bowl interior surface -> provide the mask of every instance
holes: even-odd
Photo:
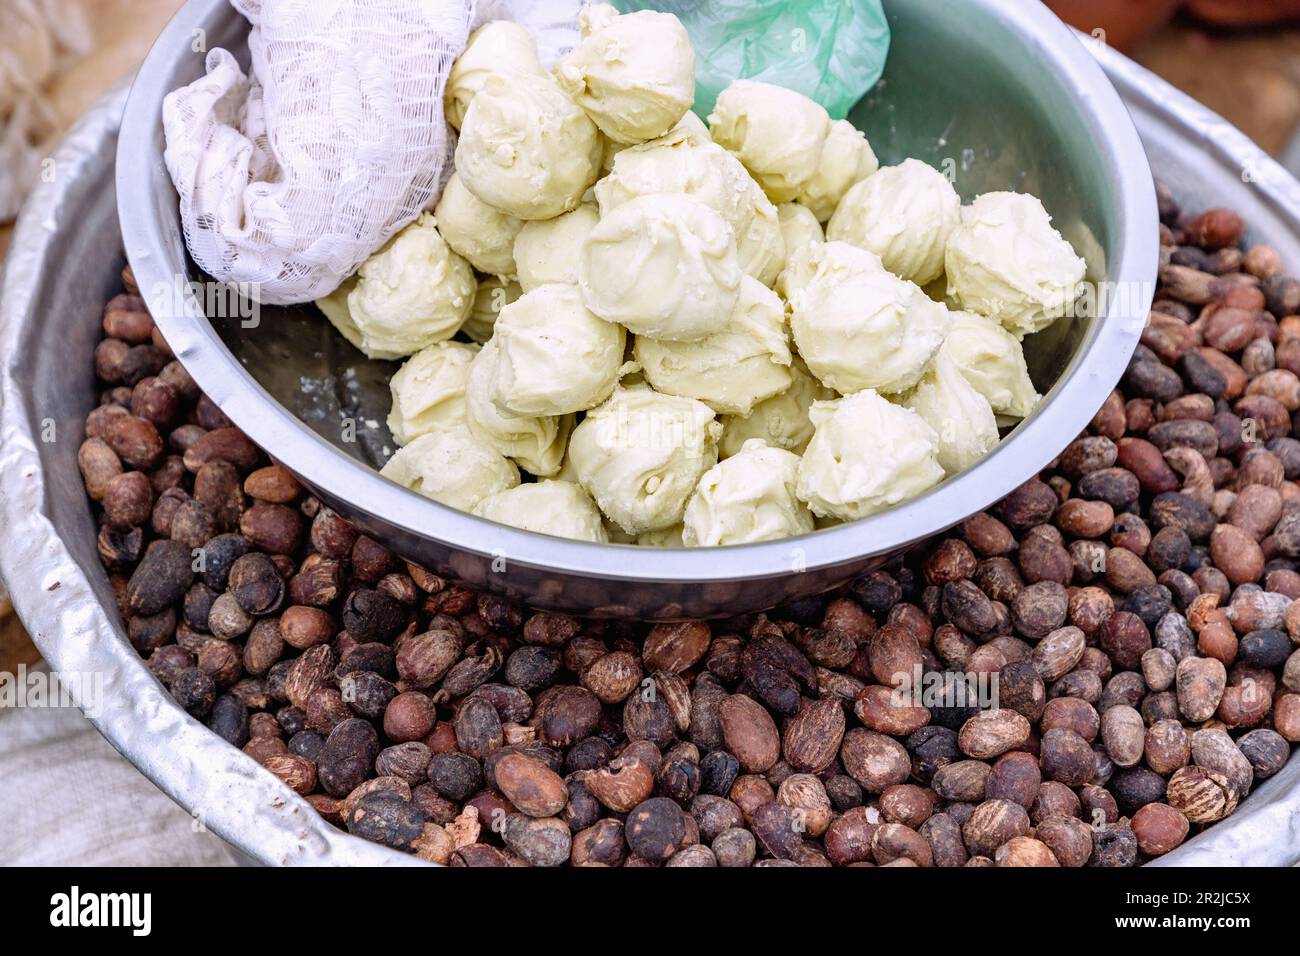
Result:
[[[847,117],[866,134],[882,165],[894,165],[909,157],[919,159],[947,174],[965,203],[992,191],[1028,192],[1042,200],[1057,227],[1088,264],[1091,283],[1109,279],[1107,264],[1116,258],[1119,222],[1114,203],[1115,185],[1096,153],[1096,136],[1070,92],[1052,76],[1039,50],[1009,47],[1007,11],[1002,5],[974,5],[954,0],[923,3],[886,3],[893,38],[883,78]],[[1025,353],[1035,385],[1045,395],[1078,353],[1095,318],[1065,316],[1049,328],[1025,339]],[[1127,355],[1110,360],[1126,363]]]

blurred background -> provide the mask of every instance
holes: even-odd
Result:
[[[1122,51],[1221,114],[1299,174],[1300,167],[1300,0],[1048,0],[1047,4],[1071,24]],[[182,0],[0,0],[0,260],[8,247],[11,222],[53,148],[70,124],[103,92],[133,71]],[[76,793],[88,775],[102,783],[99,794],[67,812],[81,820],[80,828],[42,814],[39,798],[5,795],[7,825],[0,827],[0,862],[113,864],[229,862],[223,848],[123,761],[77,712],[47,711],[57,723],[21,723],[0,709],[0,782],[16,783],[9,771],[28,765],[34,749],[57,743],[65,748],[47,772],[66,776],[65,786]],[[39,656],[12,611],[0,581],[0,675],[39,664]],[[129,804],[132,814],[116,812]]]

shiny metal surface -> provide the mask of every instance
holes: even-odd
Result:
[[[953,171],[959,191],[968,196],[992,189],[1021,188],[1039,192],[1064,233],[1089,260],[1091,277],[1138,291],[1101,317],[1059,323],[1029,344],[1031,367],[1048,400],[981,464],[911,502],[862,521],[795,539],[723,549],[663,550],[577,543],[523,532],[441,506],[380,478],[372,466],[384,459],[388,364],[365,361],[311,311],[264,309],[255,329],[237,320],[205,319],[194,298],[176,302],[176,278],[196,278],[184,252],[172,187],[161,159],[160,104],[164,93],[200,75],[203,57],[190,51],[194,30],[205,30],[209,45],[237,46],[243,22],[223,0],[191,0],[157,43],[136,81],[124,119],[117,174],[126,252],[167,341],[209,396],[257,443],[268,449],[329,504],[406,557],[438,571],[530,604],[602,616],[710,617],[763,608],[837,585],[1003,496],[1047,463],[1070,436],[1080,431],[1119,377],[1136,342],[1150,301],[1140,291],[1154,277],[1158,245],[1153,191],[1138,137],[1121,102],[1083,46],[1044,7],[1005,0],[895,0],[886,4],[895,38],[883,84],[852,116],[867,129],[885,162],[916,154]]]
[[[130,646],[115,608],[112,592],[96,556],[95,526],[75,464],[85,414],[96,391],[90,370],[103,302],[119,289],[118,271],[123,263],[111,167],[124,94],[104,100],[76,128],[56,154],[59,177],[37,189],[17,227],[0,292],[0,569],[19,614],[51,667],[60,673],[102,675],[105,691],[101,709],[91,719],[110,742],[171,797],[248,856],[268,864],[403,864],[411,859],[351,837],[329,826],[279,781],[182,712]],[[1300,265],[1300,185],[1230,125],[1117,53],[1093,50],[1133,113],[1158,175],[1174,185],[1188,207],[1221,203],[1243,210],[1251,224],[1252,240],[1269,241],[1293,269]],[[1300,757],[1294,757],[1285,769],[1254,792],[1234,816],[1192,839],[1157,865],[1291,865],[1300,860]],[[1071,436],[1062,434],[1051,446],[1056,449]]]

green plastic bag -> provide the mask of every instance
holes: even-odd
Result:
[[[735,79],[750,79],[772,83],[801,92],[825,107],[833,119],[841,119],[881,77],[887,56],[891,32],[879,0],[654,0],[610,0],[622,13],[651,9],[674,13],[686,27],[696,51],[696,95],[694,111],[703,118],[711,112],[718,94]]]

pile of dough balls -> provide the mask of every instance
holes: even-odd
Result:
[[[530,34],[511,22],[491,22],[476,32],[449,75],[446,117],[460,131],[454,171],[436,207],[405,228],[319,307],[348,339],[371,358],[406,359],[391,381],[390,431],[399,448],[381,473],[428,498],[516,528],[583,541],[667,547],[721,546],[779,539],[873,514],[913,498],[978,461],[1041,400],[1027,372],[1021,341],[1063,315],[1079,294],[1086,267],[1032,195],[990,192],[965,206],[946,177],[914,158],[882,169],[863,134],[799,93],[755,81],[738,80],[721,94],[707,126],[693,114],[695,52],[675,16],[595,5],[582,10],[579,43],[547,73]]]

